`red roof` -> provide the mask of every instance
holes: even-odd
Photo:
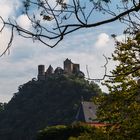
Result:
[[[90,123],[86,123],[92,126],[99,127],[110,126],[112,124],[106,123],[102,123],[104,122],[100,123],[102,122],[88,122]]]

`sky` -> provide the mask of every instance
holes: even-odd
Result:
[[[111,37],[111,33],[116,33],[121,39],[122,35],[122,25],[117,22],[112,23],[114,24],[108,24],[95,28],[83,30],[77,32],[69,35],[57,46],[54,48],[50,48],[38,42],[34,42],[30,40],[23,38],[15,34],[13,42],[8,54],[8,52],[0,58],[0,102],[8,102],[14,94],[18,91],[18,87],[32,79],[37,77],[37,69],[38,65],[42,64],[46,66],[46,68],[51,64],[55,68],[59,66],[63,68],[63,61],[67,58],[71,59],[75,63],[80,63],[80,68],[84,73],[87,78],[86,66],[88,66],[88,70],[89,72],[90,78],[102,78],[104,74],[103,66],[106,62],[104,56],[110,57],[113,52],[115,47],[114,45],[114,41]],[[8,19],[8,17],[12,17],[12,18],[17,20],[17,21],[21,26],[26,28],[30,28],[30,23],[25,15],[19,12],[22,5],[21,0],[2,0],[0,3],[0,14],[4,19]],[[10,28],[5,28],[3,32],[0,35],[0,55],[4,50],[9,40],[10,32]],[[114,62],[108,62],[108,72],[114,68],[115,66]],[[100,85],[103,91],[107,92],[107,88],[103,86],[102,87],[100,83],[96,83]],[[0,21],[0,27],[2,27],[2,23]]]

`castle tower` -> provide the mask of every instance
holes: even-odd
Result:
[[[46,76],[49,75],[53,74],[54,72],[53,67],[50,65],[47,70],[45,74]]]
[[[73,73],[78,73],[80,70],[80,65],[78,64],[73,64]]]
[[[67,58],[64,62],[64,72],[68,73],[72,73],[73,71],[73,63],[71,62],[72,61]]]
[[[43,65],[38,65],[38,80],[45,80],[45,66]]]

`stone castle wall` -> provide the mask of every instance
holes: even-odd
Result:
[[[78,73],[80,70],[80,65],[79,64],[75,64],[71,62],[72,61],[67,58],[64,62],[63,65],[64,63],[64,69],[63,69],[59,67],[56,68],[56,70],[53,70],[53,67],[50,65],[46,71],[45,73],[45,66],[43,65],[39,65],[38,68],[38,80],[45,80],[48,75],[55,74],[56,71],[58,75],[59,73],[62,74],[62,70],[64,74],[65,73],[70,74]],[[60,70],[60,72],[58,71]]]

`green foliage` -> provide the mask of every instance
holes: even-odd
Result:
[[[0,113],[3,109],[3,103],[0,103]]]
[[[6,103],[0,103],[0,112],[1,112],[5,109]]]
[[[11,140],[19,139],[23,140],[27,140],[26,139],[30,140],[35,139],[37,131],[42,129],[46,127],[46,126],[66,124],[71,124],[75,119],[76,114],[81,101],[81,97],[83,97],[83,99],[87,101],[91,99],[94,96],[101,94],[101,91],[97,85],[91,84],[87,81],[82,78],[78,78],[74,76],[62,75],[58,75],[56,76],[54,75],[49,77],[44,81],[37,81],[33,80],[23,85],[19,86],[19,92],[14,94],[13,98],[11,100],[7,105],[0,120],[0,129],[3,130],[5,135],[2,135],[0,130],[0,139],[5,140],[7,140],[9,136]]]
[[[104,133],[102,129],[99,129],[92,126],[90,126],[86,124],[80,123],[76,123],[76,124],[61,126],[56,126],[48,127],[43,130],[39,132],[38,139],[36,140],[107,140],[107,137],[106,133]]]
[[[114,61],[118,61],[118,65],[117,65],[115,70],[112,71],[112,78],[106,81],[105,86],[106,84],[109,89],[110,93],[108,96],[103,96],[100,98],[98,98],[99,105],[100,105],[98,113],[98,117],[103,121],[108,121],[115,124],[116,127],[110,129],[110,135],[112,135],[117,139],[122,139],[122,140],[127,138],[127,140],[136,140],[140,139],[140,93],[140,84],[137,82],[140,77],[140,33],[138,33],[132,38],[127,38],[125,42],[116,42],[116,49],[113,55],[112,54],[113,58]]]

